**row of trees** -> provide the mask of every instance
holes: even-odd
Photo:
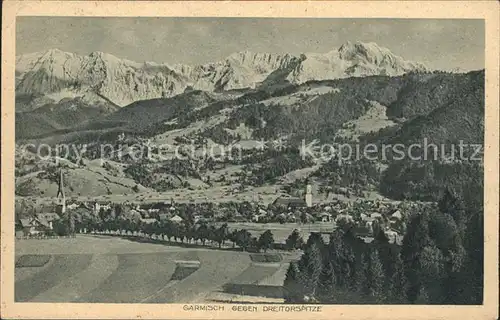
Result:
[[[121,235],[139,235],[152,238],[191,244],[216,245],[220,248],[226,245],[227,240],[231,242],[233,248],[237,246],[244,251],[251,249],[256,250],[264,250],[264,252],[272,248],[275,242],[274,236],[271,230],[267,230],[258,237],[253,236],[247,229],[236,229],[230,230],[227,223],[217,226],[205,223],[193,224],[186,222],[179,223],[168,220],[164,222],[159,221],[152,223],[137,222],[133,220],[121,219],[113,219],[100,222],[93,220],[84,220],[75,224],[75,230],[86,230],[87,233],[95,232],[100,233],[112,232]],[[286,245],[290,250],[301,249],[303,245],[303,241],[298,230],[294,230],[290,235],[286,241]],[[70,223],[66,220],[61,220],[53,230],[59,235],[66,235],[70,233]]]
[[[376,233],[374,242],[366,244],[355,237],[351,229],[344,230],[338,229],[331,236],[329,243],[325,244],[320,236],[311,236],[304,248],[304,252],[300,260],[290,264],[284,285],[286,301],[290,303],[299,303],[310,302],[352,304],[356,303],[417,304],[478,304],[482,303],[483,255],[483,241],[482,208],[470,207],[465,199],[446,193],[437,206],[433,204],[423,208],[414,208],[419,212],[413,212],[402,245],[389,244],[383,232]]]

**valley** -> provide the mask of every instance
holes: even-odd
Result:
[[[348,42],[326,53],[280,54],[237,52],[217,62],[195,65],[129,61],[101,52],[80,55],[55,49],[16,57],[16,127],[15,188],[16,253],[20,265],[16,270],[16,301],[141,303],[196,302],[379,303],[377,295],[366,293],[367,268],[377,268],[377,281],[386,281],[377,288],[387,303],[425,301],[427,293],[413,292],[401,300],[398,296],[405,281],[419,282],[414,274],[403,274],[403,266],[412,270],[412,237],[422,236],[428,258],[434,262],[456,254],[473,266],[474,256],[470,243],[459,237],[475,232],[476,222],[481,221],[483,168],[482,156],[473,158],[484,143],[484,70],[463,73],[431,70],[422,64],[406,60],[373,43]],[[443,302],[451,300],[430,283],[424,285]],[[459,265],[461,278],[468,275],[464,265]],[[55,270],[63,270],[60,277],[54,276]],[[449,269],[445,275],[459,276]],[[454,155],[459,145],[460,157]]]

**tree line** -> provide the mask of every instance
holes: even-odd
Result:
[[[192,224],[188,222],[182,222],[180,223],[167,220],[163,222],[159,221],[153,223],[137,222],[133,220],[125,219],[111,219],[101,222],[90,220],[86,220],[74,222],[74,227],[71,227],[71,218],[66,217],[63,219],[59,220],[54,223],[53,234],[63,236],[70,234],[72,230],[80,230],[90,233],[102,233],[111,232],[121,235],[142,235],[151,238],[161,239],[180,243],[208,245],[217,245],[219,249],[226,245],[227,241],[231,241],[233,249],[237,246],[244,251],[258,251],[262,250],[265,252],[269,249],[275,248],[276,244],[272,230],[265,230],[259,237],[253,236],[251,232],[245,229],[234,229],[230,230],[227,223],[217,226],[206,223]],[[302,249],[304,242],[298,230],[295,229],[287,238],[284,246],[280,246],[280,249],[296,250]]]

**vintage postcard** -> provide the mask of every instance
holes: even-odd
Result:
[[[499,4],[495,2],[104,2],[8,1],[4,3],[2,37],[2,86],[1,317],[9,319],[381,319],[498,319],[499,111]]]

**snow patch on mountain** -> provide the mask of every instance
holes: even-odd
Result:
[[[313,80],[318,80],[335,79],[356,76],[358,77],[376,75],[398,76],[411,71],[423,71],[428,70],[423,64],[405,60],[394,54],[388,48],[379,47],[376,43],[347,42],[337,49],[324,54],[310,53],[304,55],[303,61],[288,75],[287,80],[293,83],[301,83]]]

